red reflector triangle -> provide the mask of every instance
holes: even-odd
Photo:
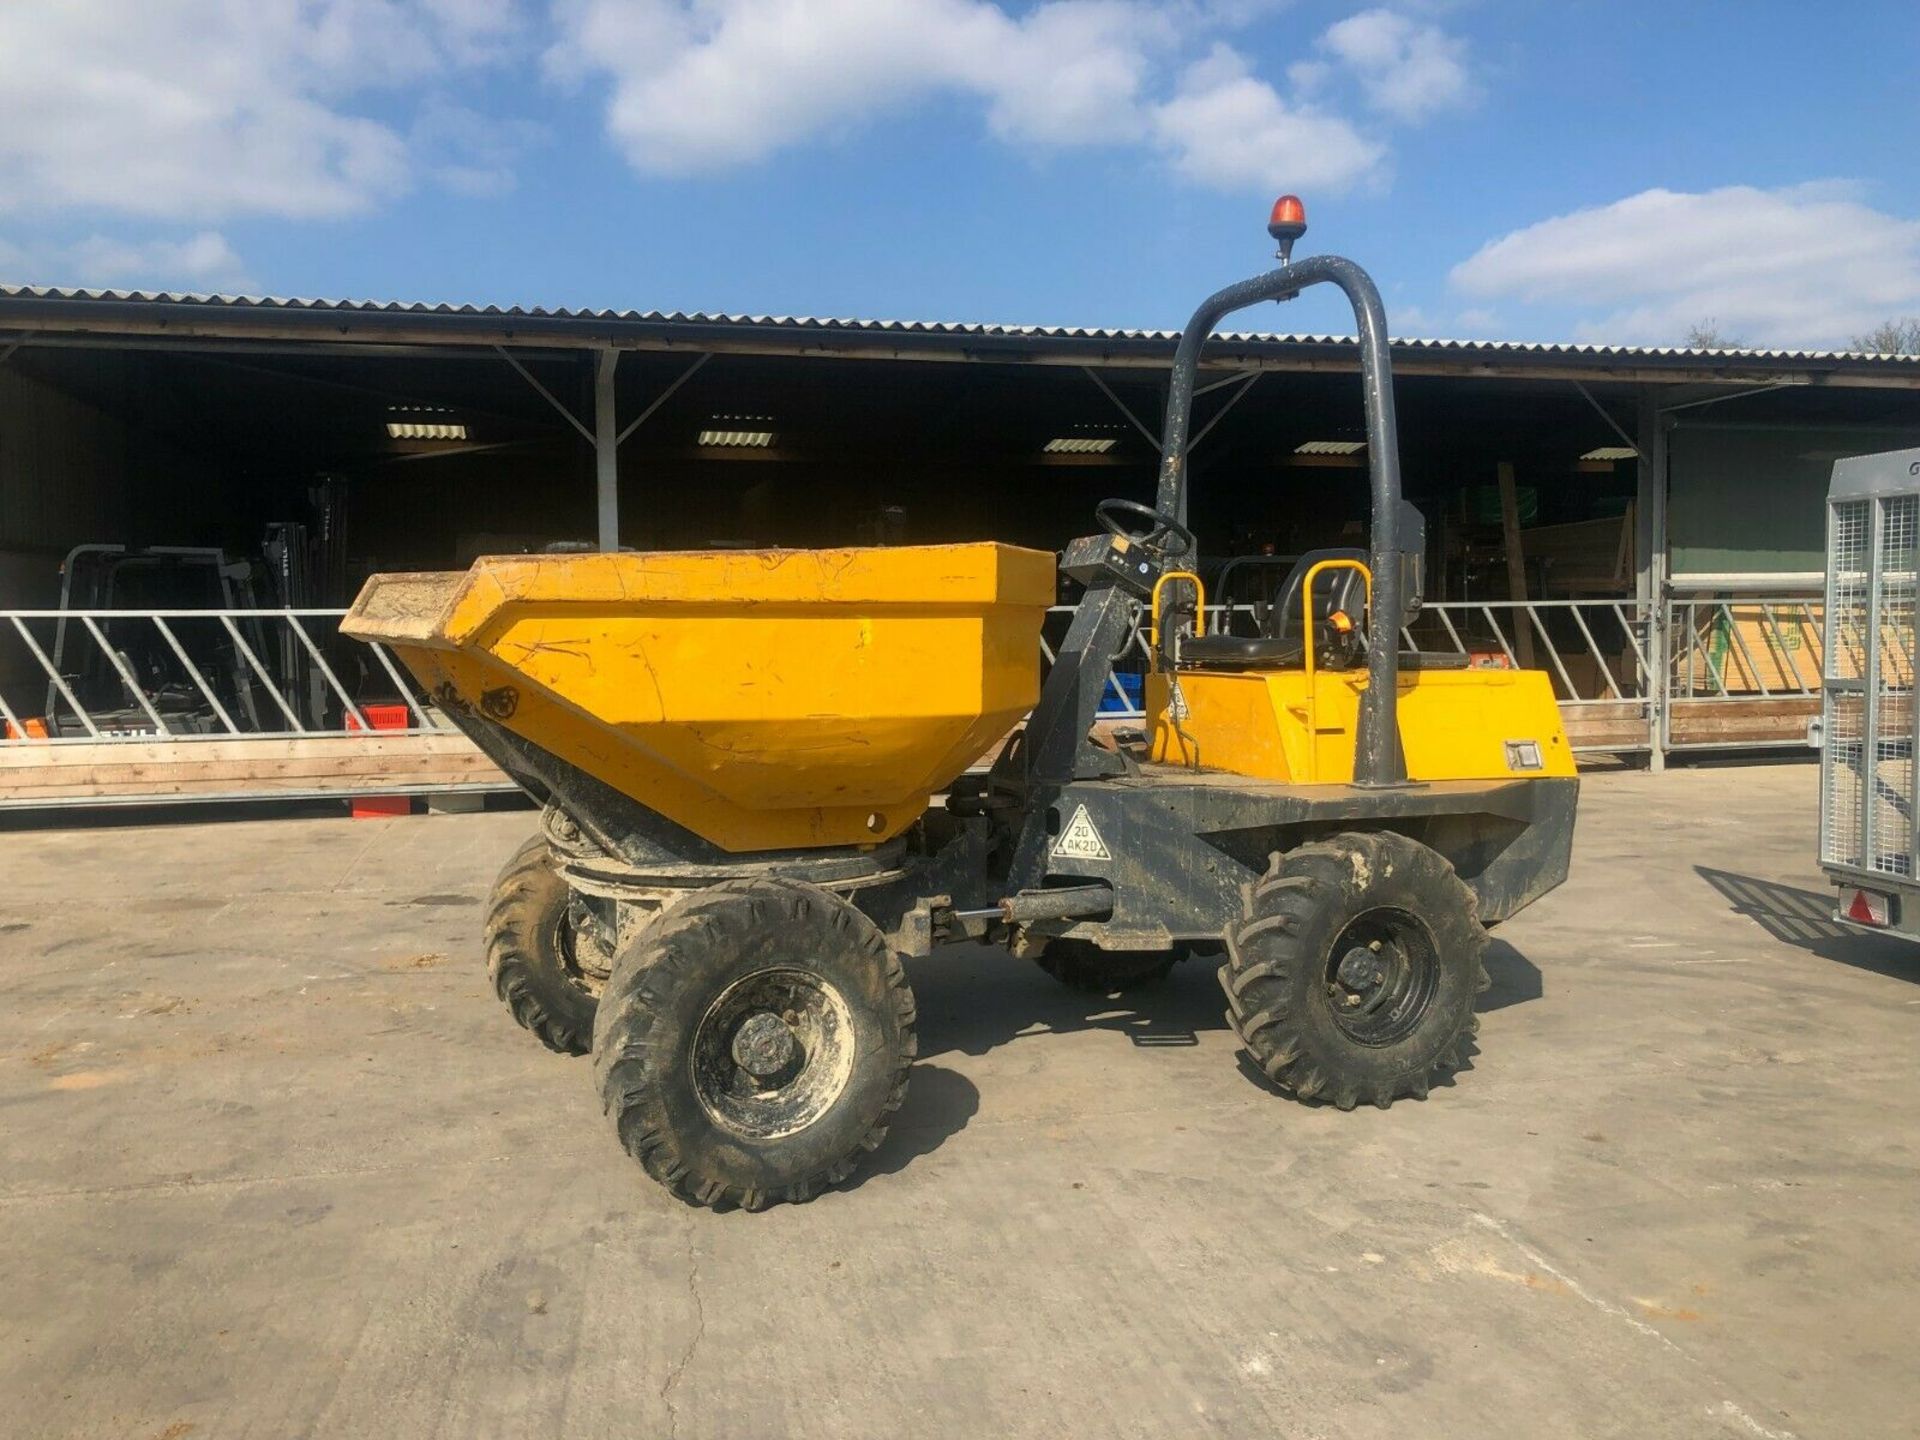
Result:
[[[1857,890],[1847,911],[1847,918],[1854,921],[1871,925],[1878,923],[1865,891]]]

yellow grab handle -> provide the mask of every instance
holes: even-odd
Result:
[[[1186,580],[1193,583],[1196,593],[1195,637],[1205,635],[1205,591],[1203,583],[1198,575],[1190,571],[1176,570],[1164,572],[1156,581],[1151,592],[1149,650],[1157,657],[1159,645],[1159,629],[1161,590],[1170,580]]]
[[[1303,581],[1301,602],[1302,606],[1303,666],[1308,714],[1308,781],[1318,780],[1318,692],[1314,682],[1316,655],[1312,598],[1314,581],[1321,572],[1332,569],[1356,569],[1362,574],[1365,584],[1370,619],[1372,587],[1372,576],[1369,568],[1362,562],[1346,558],[1335,558],[1318,562],[1310,567]]]
[[[1303,665],[1305,676],[1310,683],[1315,671],[1314,623],[1312,599],[1314,581],[1324,571],[1332,569],[1351,569],[1359,571],[1364,578],[1370,619],[1372,587],[1372,577],[1369,567],[1360,561],[1342,557],[1319,561],[1310,567],[1303,581],[1302,593]]]

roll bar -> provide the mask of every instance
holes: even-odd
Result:
[[[1400,548],[1401,487],[1392,378],[1384,311],[1377,287],[1362,267],[1340,256],[1315,256],[1224,288],[1202,302],[1182,333],[1174,359],[1164,423],[1156,508],[1186,524],[1186,455],[1194,387],[1201,351],[1223,317],[1263,301],[1291,300],[1308,285],[1326,282],[1338,286],[1349,299],[1358,326],[1371,485],[1372,630],[1368,652],[1367,687],[1362,696],[1355,753],[1354,784],[1375,787],[1405,785],[1406,769],[1397,727],[1398,636],[1403,608]]]

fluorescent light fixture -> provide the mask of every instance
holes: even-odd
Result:
[[[1638,459],[1638,450],[1627,446],[1601,446],[1590,450],[1579,457],[1583,461],[1621,461]]]
[[[465,441],[468,437],[467,427],[461,423],[420,422],[416,421],[387,421],[386,426],[387,435],[395,440],[440,441]]]
[[[1336,456],[1340,457],[1353,456],[1366,448],[1366,441],[1334,440],[1310,440],[1297,446],[1293,453],[1297,455],[1312,456]]]
[[[771,428],[771,417],[760,415],[719,415],[711,418],[708,427],[699,431],[697,443],[700,447],[723,448],[767,448],[772,446],[777,436]]]
[[[1109,453],[1117,444],[1116,438],[1109,436],[1071,436],[1049,439],[1043,447],[1043,452],[1049,454],[1076,455],[1096,455]]]

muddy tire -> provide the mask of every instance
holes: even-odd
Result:
[[[1345,1110],[1365,1101],[1384,1108],[1403,1095],[1425,1099],[1435,1075],[1463,1064],[1477,1027],[1473,1001],[1486,982],[1483,960],[1487,941],[1472,892],[1440,854],[1397,833],[1347,833],[1276,856],[1267,876],[1243,889],[1243,919],[1228,931],[1228,958],[1219,975],[1229,1003],[1227,1018],[1253,1061],[1275,1084],[1304,1100],[1323,1099]]]
[[[586,1054],[591,1044],[597,1002],[592,977],[576,963],[570,913],[570,889],[556,868],[545,840],[537,835],[520,848],[500,873],[491,894],[485,930],[489,972],[495,992],[520,1024],[550,1049],[563,1054]]]
[[[1106,951],[1085,940],[1064,938],[1050,941],[1035,957],[1035,963],[1060,983],[1083,993],[1113,995],[1144,988],[1165,979],[1184,951]]]
[[[660,1183],[689,1204],[756,1210],[778,1202],[801,1203],[850,1176],[861,1157],[879,1146],[904,1095],[915,1048],[914,1003],[902,968],[872,921],[828,892],[797,882],[757,879],[718,883],[680,901],[636,937],[619,955],[600,1003],[592,1053],[603,1104],[625,1149]]]

